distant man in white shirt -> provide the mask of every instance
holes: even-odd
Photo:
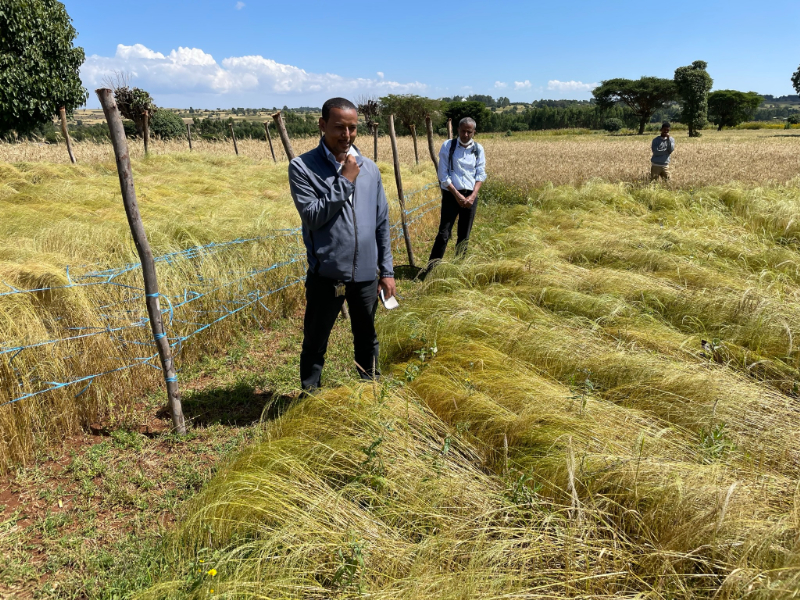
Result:
[[[478,193],[486,177],[486,165],[484,148],[473,139],[476,131],[476,123],[471,117],[465,117],[459,121],[457,138],[444,142],[439,153],[438,177],[442,191],[442,202],[440,226],[429,258],[428,269],[443,258],[454,224],[458,219],[456,255],[461,256],[466,252],[469,238],[477,207]]]

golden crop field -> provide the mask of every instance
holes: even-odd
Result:
[[[2,509],[6,584],[32,590],[29,564],[43,565],[54,597],[228,598],[516,598],[789,599],[800,589],[799,511],[800,431],[800,138],[791,130],[734,131],[689,140],[678,131],[672,184],[645,183],[650,137],[551,133],[482,136],[490,172],[466,259],[448,258],[423,281],[400,280],[401,309],[378,315],[384,379],[370,386],[352,378],[346,322],[336,325],[328,369],[340,368],[331,386],[310,398],[298,399],[294,358],[299,339],[270,329],[279,323],[299,332],[300,285],[189,343],[182,358],[188,397],[232,403],[241,391],[212,366],[219,361],[247,374],[236,385],[286,400],[282,410],[268,402],[243,441],[179,503],[145,506],[155,487],[142,473],[161,454],[179,453],[222,428],[198,416],[188,440],[139,436],[123,418],[103,452],[135,467],[104,472],[98,457],[64,459],[66,487],[48,517],[23,528],[23,513]],[[134,261],[110,146],[76,143],[79,165],[68,165],[63,147],[0,144],[0,280],[19,289],[57,287],[68,281],[65,265],[119,266]],[[191,155],[182,142],[154,142],[150,158],[134,147],[134,173],[145,226],[158,255],[298,225],[287,187],[286,161],[273,165],[266,142],[243,140],[238,158],[229,144],[197,142]],[[61,391],[0,408],[3,464],[35,468],[46,447],[112,412],[131,411],[148,391],[160,397],[158,371],[146,368],[97,380],[81,397]],[[19,344],[44,339],[65,327],[96,323],[98,310],[120,299],[101,288],[87,287],[0,298],[0,338]],[[157,266],[166,288],[175,295],[201,281],[226,282],[290,255],[287,241],[264,240]],[[22,372],[54,380],[118,349],[102,338],[88,345],[76,340],[67,359],[48,349],[0,363],[0,377],[16,386]],[[85,513],[144,514],[124,546],[77,550],[62,531],[91,531]],[[410,138],[400,139],[405,191],[421,188],[435,179],[425,143],[416,167]],[[437,216],[434,210],[413,227],[417,260],[427,256]],[[396,195],[387,139],[381,139],[379,164],[391,203]],[[201,302],[203,316],[237,299],[220,292]],[[412,208],[437,197],[435,187],[409,200]],[[285,273],[268,272],[263,285],[278,285]],[[299,153],[318,141],[294,140]],[[178,485],[159,482],[167,497]],[[114,556],[112,568],[95,557]],[[369,156],[371,139],[359,145]]]
[[[608,135],[598,132],[575,135],[565,131],[515,133],[511,138],[501,134],[483,134],[477,138],[486,148],[489,168],[494,176],[510,182],[528,186],[579,184],[596,178],[612,182],[638,180],[649,173],[650,141],[653,135]],[[674,186],[724,184],[736,181],[745,184],[784,183],[800,176],[800,156],[796,151],[800,137],[800,129],[764,129],[755,131],[744,130],[704,131],[702,138],[688,138],[683,131],[674,132],[678,148],[673,156]],[[0,161],[13,163],[22,162],[69,163],[63,145],[25,144],[0,144]],[[111,146],[86,142],[75,144],[79,162],[102,162],[112,159]],[[238,140],[240,156],[258,160],[271,160],[266,140]],[[208,155],[233,155],[233,144],[194,140],[193,145],[196,152]],[[152,141],[152,154],[172,154],[187,151],[188,145],[184,139],[167,142]],[[414,163],[413,145],[410,137],[400,137],[398,143],[402,164]],[[389,139],[382,136],[379,140],[379,161],[392,162]],[[299,154],[318,144],[315,138],[293,140],[294,151]],[[363,135],[357,143],[366,155],[372,157],[372,138]],[[418,143],[421,163],[430,163],[426,140],[423,136]],[[143,154],[141,142],[132,142],[132,156],[139,159]],[[273,140],[278,158],[286,160],[279,140],[275,134]],[[437,150],[443,139],[436,137]]]

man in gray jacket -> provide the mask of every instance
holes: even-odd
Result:
[[[675,149],[675,140],[669,135],[671,126],[669,122],[663,122],[660,135],[653,139],[651,146],[652,151],[651,166],[651,181],[660,177],[667,181],[670,179],[669,165],[670,161],[670,156]]]
[[[306,307],[300,365],[301,387],[308,392],[319,387],[330,333],[345,300],[348,305],[353,336],[356,367],[363,380],[379,376],[377,369],[379,345],[374,325],[379,289],[387,300],[395,294],[388,207],[379,171],[375,163],[362,155],[353,144],[357,134],[358,113],[355,105],[343,98],[333,98],[324,103],[319,124],[323,136],[318,147],[292,160],[288,169],[291,193],[301,218],[303,239],[307,250]]]

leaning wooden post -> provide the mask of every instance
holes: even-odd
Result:
[[[60,107],[59,110],[61,125],[62,133],[65,139],[66,144],[69,156],[72,164],[74,164],[77,162],[72,149],[71,140],[68,131],[65,107]]]
[[[275,122],[288,159],[292,161],[296,156],[294,152],[280,112],[279,110],[278,112],[272,116]]]
[[[190,151],[192,150],[192,141],[190,125],[189,123],[186,123],[187,135],[188,143]]]
[[[410,127],[412,135],[414,151],[415,159],[415,164],[419,166],[418,148],[417,139],[416,128],[415,124],[411,123]]]
[[[376,121],[372,125],[373,140],[374,144],[374,159],[373,157],[374,162],[378,162],[378,129],[379,125]]]
[[[448,139],[452,139],[453,138],[453,134],[452,119],[448,117],[447,123],[448,135]]]
[[[145,154],[147,155],[149,152],[149,143],[150,139],[149,122],[149,111],[145,110],[143,116],[143,137]]]
[[[229,127],[232,138],[235,151],[235,152],[238,157],[238,147],[236,137],[234,132],[233,123],[229,121]]]
[[[266,137],[269,144],[270,150],[274,163],[277,162],[275,153],[269,130],[269,122],[264,122],[264,126],[266,133]]]
[[[416,267],[409,232],[406,220],[405,201],[401,177],[399,156],[394,125],[394,115],[389,115],[389,129],[393,159],[395,176],[399,202],[401,210],[401,221],[410,267]]]
[[[144,281],[146,304],[152,331],[160,359],[167,389],[169,407],[175,431],[181,435],[185,434],[186,430],[172,352],[163,324],[159,300],[159,290],[154,260],[138,209],[131,167],[129,151],[121,118],[111,89],[100,89],[96,90],[110,130],[112,144],[115,154],[124,207],[135,245],[141,262]]]
[[[426,123],[426,127],[428,146],[429,151],[431,159],[438,174],[438,161],[435,150],[433,138],[433,134],[432,121],[429,115],[425,119]]]

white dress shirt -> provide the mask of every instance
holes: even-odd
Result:
[[[482,182],[486,180],[486,169],[485,152],[482,146],[472,139],[466,146],[461,143],[459,138],[443,142],[439,154],[439,163],[438,178],[442,189],[447,189],[451,183],[458,190],[473,190],[477,181]],[[452,143],[458,143],[453,156],[453,169],[450,170],[449,152]],[[475,144],[478,148],[478,157],[472,152]]]
[[[323,146],[326,152],[327,157],[334,165],[338,174],[340,174],[343,168],[343,164],[338,161],[335,156],[330,150],[323,140]],[[353,145],[351,144],[347,152],[347,155],[358,156],[358,153]],[[348,199],[349,202],[352,206],[353,198],[353,194],[351,194]]]

